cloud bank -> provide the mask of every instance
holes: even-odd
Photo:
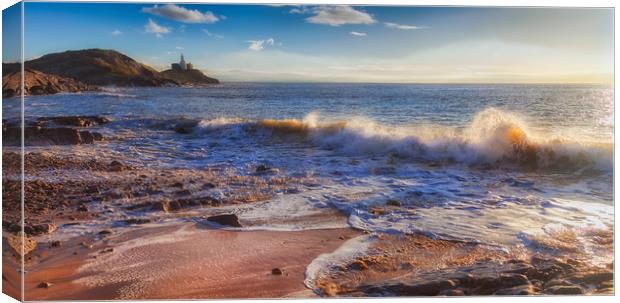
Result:
[[[334,26],[339,26],[347,24],[372,24],[377,22],[374,17],[366,12],[352,8],[351,6],[321,6],[310,9],[295,9],[291,10],[291,13],[296,13],[301,14],[310,13],[315,15],[306,18],[306,21],[310,23]]]
[[[145,31],[149,33],[155,34],[156,37],[161,38],[163,34],[166,34],[170,32],[170,28],[168,27],[163,26],[159,25],[156,23],[151,19],[149,19],[147,23],[144,27]]]
[[[183,7],[172,4],[167,4],[162,6],[156,5],[152,7],[144,7],[142,10],[143,12],[159,16],[165,18],[185,23],[213,23],[217,22],[221,19],[210,11],[204,12],[204,13],[197,10],[190,10]]]

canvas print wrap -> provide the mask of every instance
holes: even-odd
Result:
[[[3,9],[2,194],[3,292],[19,300],[94,300],[358,297],[613,295],[614,291],[613,131],[614,127],[613,8],[513,7],[438,7],[394,6],[24,2],[23,59],[21,38],[22,4]]]

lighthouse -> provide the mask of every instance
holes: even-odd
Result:
[[[193,69],[193,65],[191,63],[187,63],[185,62],[183,54],[181,54],[181,57],[179,63],[172,63],[171,65],[171,69],[174,70],[179,70],[184,71],[191,70]]]
[[[179,63],[181,70],[187,70],[187,66],[185,61],[184,58],[183,54],[181,54],[181,58]]]

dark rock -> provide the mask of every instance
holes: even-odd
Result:
[[[271,271],[272,274],[275,275],[282,275],[283,273],[283,271],[279,268],[273,268]]]
[[[144,218],[132,218],[122,221],[126,224],[131,225],[135,225],[146,224],[152,222],[152,219]]]
[[[206,219],[208,221],[217,223],[221,225],[227,226],[238,227],[242,227],[242,226],[239,221],[237,215],[233,214],[225,214],[221,215],[211,216]]]
[[[571,295],[584,294],[584,290],[580,287],[575,285],[556,285],[558,286],[553,286],[545,289],[545,292],[552,294],[561,295]]]
[[[79,205],[81,206],[78,206],[77,210],[81,212],[87,212],[88,210],[87,206],[83,204]]]
[[[175,132],[182,134],[190,134],[197,125],[198,125],[199,121],[195,120],[190,120],[188,121],[183,121],[176,124],[173,128]]]
[[[103,230],[98,233],[100,235],[109,235],[113,233],[111,230]]]
[[[532,287],[532,285],[527,284],[525,285],[520,285],[508,288],[504,288],[500,289],[493,293],[495,295],[503,295],[507,296],[520,295],[533,295],[537,294],[536,290]]]
[[[573,275],[569,277],[569,280],[579,283],[590,284],[596,285],[601,283],[605,281],[609,281],[613,280],[613,272],[608,272],[594,272],[578,274]]]
[[[48,288],[52,286],[53,284],[54,283],[46,282],[42,282],[37,285],[38,288]]]
[[[25,230],[27,234],[34,235],[49,234],[56,230],[56,226],[54,224],[48,223],[43,223],[45,224],[41,224],[29,226],[25,226]]]
[[[391,199],[392,200],[388,200],[386,203],[387,206],[392,206],[399,207],[401,206],[401,202],[400,201]]]
[[[61,246],[61,242],[57,240],[56,241],[52,241],[50,244],[51,247],[59,247]]]
[[[175,197],[176,196],[187,196],[191,195],[191,191],[190,191],[186,189],[182,190],[181,190],[174,192]]]
[[[260,174],[267,173],[271,171],[273,169],[268,166],[264,164],[259,164],[255,169],[255,173]]]
[[[202,185],[202,189],[211,189],[217,187],[214,184],[210,183],[206,183]]]
[[[44,128],[38,125],[33,126],[28,126],[24,128],[24,144],[28,146],[62,145],[90,144],[102,139],[102,135],[86,131],[79,131],[76,129],[64,127],[50,128]],[[21,145],[21,129],[18,127],[8,127],[3,129],[3,145],[13,146],[14,145]]]
[[[46,122],[52,122],[56,124],[65,126],[84,127],[90,127],[102,124],[110,123],[110,120],[104,117],[100,116],[60,116],[58,117],[42,117],[37,119],[37,121]]]
[[[86,84],[70,78],[52,74],[29,68],[25,68],[24,73],[24,95],[44,95],[53,94],[61,92],[76,92],[94,90],[98,89],[95,86]],[[3,98],[7,98],[21,95],[22,88],[21,81],[21,71],[15,71],[3,75],[2,80],[2,91]]]
[[[106,248],[99,252],[102,253],[109,253],[114,252],[114,249],[111,247],[107,247],[109,248]]]
[[[161,200],[163,201],[158,201],[153,204],[155,210],[166,212],[166,213],[170,211],[170,205],[168,200]]]
[[[127,167],[122,163],[118,161],[115,160],[111,162],[108,169],[111,171],[116,172],[122,171],[127,169]]]

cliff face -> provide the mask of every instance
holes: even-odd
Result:
[[[59,53],[48,54],[36,59],[32,60],[25,63],[26,68],[38,70],[48,74],[52,74],[75,79],[85,83],[93,85],[138,86],[155,86],[174,85],[178,84],[169,79],[162,77],[159,72],[150,67],[140,63],[125,55],[113,50],[93,49],[69,51]]]
[[[164,77],[172,80],[182,85],[200,85],[215,84],[219,83],[219,80],[209,77],[205,75],[199,70],[194,69],[190,70],[174,70],[170,69],[161,72],[160,74]]]
[[[83,91],[96,90],[96,86],[86,84],[76,80],[69,78],[48,74],[28,68],[26,68],[24,72],[24,95],[37,95],[54,94],[60,92],[78,92]],[[20,83],[21,81],[21,75],[19,71],[10,71],[6,73],[3,67],[2,88],[2,94],[3,98],[7,98],[20,95],[21,91]]]

